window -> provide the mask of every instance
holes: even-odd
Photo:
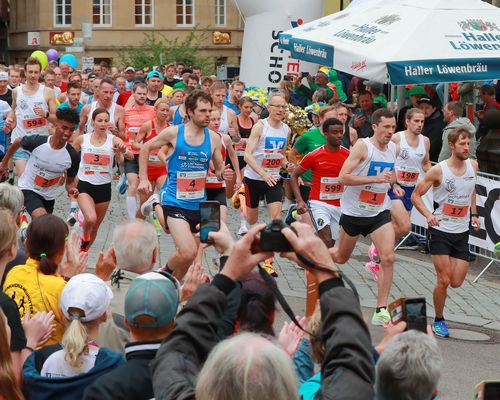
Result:
[[[54,3],[55,10],[54,15],[54,26],[70,26],[72,22],[71,21],[71,10],[72,6],[71,4],[71,0],[55,0]]]
[[[226,0],[215,0],[215,25],[218,26],[225,26],[226,24]]]
[[[190,26],[194,25],[194,16],[195,0],[176,0],[176,17],[177,25],[185,25]]]
[[[135,0],[135,25],[153,25],[153,0]]]
[[[93,17],[93,24],[96,25],[107,26],[111,26],[112,22],[112,0],[93,0],[92,5],[93,3],[93,11],[92,9]]]

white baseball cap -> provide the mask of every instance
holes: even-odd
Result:
[[[93,321],[100,317],[106,312],[113,297],[113,293],[103,280],[90,273],[84,273],[73,276],[67,283],[62,292],[60,302],[60,306],[64,315],[69,320],[76,318],[68,313],[69,308],[76,308],[83,311],[84,316],[78,319],[84,322]]]
[[[0,73],[0,81],[4,81],[8,80],[8,73],[3,71],[1,72]]]

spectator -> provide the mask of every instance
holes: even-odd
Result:
[[[476,128],[467,117],[462,117],[463,113],[463,106],[461,102],[452,101],[446,104],[444,108],[444,121],[448,123],[443,131],[442,138],[442,145],[438,160],[440,162],[451,157],[451,152],[448,141],[448,134],[455,129],[459,127],[464,127],[471,132],[471,142],[469,150],[469,157],[476,160],[476,149],[477,145],[475,137]]]
[[[381,354],[376,366],[376,376],[375,391],[378,400],[394,400],[399,399],[428,400],[434,398],[443,365],[443,360],[435,339],[415,330],[411,330],[400,334],[391,339]]]
[[[4,292],[16,302],[21,318],[28,314],[33,315],[38,312],[45,311],[52,311],[55,316],[55,332],[47,344],[55,344],[61,341],[64,330],[64,321],[59,305],[59,300],[66,282],[63,276],[69,277],[81,271],[85,265],[86,259],[83,255],[79,261],[74,260],[72,246],[66,246],[66,240],[68,236],[68,228],[65,222],[60,218],[51,214],[47,214],[33,220],[28,227],[26,241],[26,250],[28,257],[25,264],[14,267],[7,275],[4,285]],[[66,250],[67,252],[66,260],[62,262]],[[78,237],[74,234],[71,238]]]
[[[306,76],[309,83],[310,88],[312,92],[316,91],[319,88],[323,88],[327,90],[328,95],[328,99],[327,101],[333,97],[334,97],[334,92],[328,85],[329,81],[328,76],[325,72],[319,70],[314,78],[310,75]]]
[[[132,342],[127,344],[125,348],[127,363],[96,380],[85,392],[84,400],[126,399],[145,400],[154,398],[151,374],[149,368],[150,361],[154,358],[161,343],[172,329],[179,302],[178,282],[171,276],[156,272],[149,272],[134,279],[130,285],[125,297],[125,323],[130,328]]]
[[[0,309],[0,366],[1,364],[0,373],[0,398],[7,400],[23,400],[24,397],[19,386],[19,382],[14,370],[11,354],[9,350],[11,337],[11,330],[3,313]]]
[[[387,100],[383,93],[382,94],[384,84],[378,82],[369,80],[366,80],[362,83],[364,83],[366,91],[372,93],[373,101],[375,107],[380,108],[380,107],[385,108],[387,107]]]
[[[457,87],[459,98],[459,102],[464,106],[468,104],[468,103],[472,104],[473,103],[474,93],[474,83],[472,82],[459,82]]]
[[[226,307],[226,297],[239,280],[254,268],[256,264],[273,255],[273,253],[252,252],[250,248],[265,225],[261,224],[253,228],[235,245],[223,270],[214,279],[210,285],[202,285],[187,304],[177,318],[175,328],[160,348],[152,365],[154,390],[156,398],[167,399],[228,400],[245,398],[251,400],[298,399],[298,390],[295,375],[289,357],[272,342],[260,336],[248,333],[223,341],[217,346],[217,322]],[[370,349],[370,337],[358,303],[352,291],[345,289],[324,243],[314,235],[311,226],[294,222],[295,233],[289,228],[283,229],[283,233],[295,251],[325,269],[308,269],[318,281],[323,324],[322,335],[325,348],[325,358],[322,365],[323,379],[320,394],[324,398],[331,397],[334,392],[337,399],[373,399],[373,371]],[[218,242],[226,239],[227,234],[221,231],[209,233],[209,237]],[[295,260],[295,253],[286,255]],[[301,267],[308,268],[305,264],[300,263]]]
[[[63,290],[60,299],[60,307],[66,320],[67,328],[62,339],[62,343],[52,346],[48,346],[33,353],[23,366],[24,384],[24,390],[28,399],[80,399],[86,387],[100,376],[110,371],[124,363],[122,355],[105,348],[100,348],[93,339],[97,336],[100,324],[106,320],[108,307],[112,296],[112,292],[101,279],[92,274],[84,273],[72,277]]]
[[[406,112],[412,108],[417,107],[418,100],[422,97],[427,96],[426,92],[422,86],[414,86],[409,89],[408,93],[411,104],[404,107],[399,110],[398,113],[396,132],[403,131],[406,129],[405,123],[406,117]]]
[[[124,69],[127,90],[131,90],[133,89],[133,85],[135,78],[135,76],[136,72],[134,67],[130,66],[129,66]]]
[[[354,129],[356,129],[358,139],[361,138],[371,137],[373,134],[373,130],[371,120],[371,116],[376,108],[374,105],[372,93],[365,91],[360,91],[358,95],[358,100],[359,108],[354,111],[353,119],[351,120],[351,124]]]
[[[483,85],[480,89],[480,96],[484,104],[484,106],[482,110],[475,113],[477,118],[479,119],[479,125],[478,129],[476,133],[476,138],[479,140],[488,133],[489,129],[483,121],[485,115],[487,111],[494,109],[500,110],[500,104],[496,102],[495,97],[495,88],[491,85]]]
[[[9,77],[7,72],[1,71],[0,72],[0,100],[6,101],[10,107],[12,104],[12,90],[8,88],[8,83]]]
[[[424,126],[422,132],[423,135],[428,137],[430,141],[430,152],[429,150],[430,161],[437,162],[440,151],[441,151],[443,130],[445,126],[442,113],[440,109],[438,109],[436,101],[428,97],[423,97],[418,100],[417,105],[424,113],[425,117]]]
[[[168,64],[166,67],[166,72],[164,76],[164,84],[173,88],[173,87],[179,80],[174,77],[175,75],[175,64],[171,63],[173,64]]]

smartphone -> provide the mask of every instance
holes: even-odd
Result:
[[[216,231],[220,230],[220,203],[217,201],[206,201],[200,203],[200,241],[203,243],[213,244],[213,240],[208,238],[208,233],[212,231]]]
[[[284,81],[291,81],[295,78],[291,75],[285,75],[283,78]]]
[[[301,78],[305,78],[309,76],[309,72],[302,72],[301,74]]]
[[[426,303],[425,298],[407,298],[404,305],[405,307],[405,314],[407,325],[407,331],[412,329],[427,333],[427,324]]]
[[[500,381],[483,381],[477,385],[474,390],[475,394],[474,399],[481,400],[496,400],[500,399]]]

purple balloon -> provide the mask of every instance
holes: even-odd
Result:
[[[57,61],[59,57],[58,51],[54,49],[50,48],[52,49],[47,50],[46,53],[47,57],[49,62],[53,61]]]

